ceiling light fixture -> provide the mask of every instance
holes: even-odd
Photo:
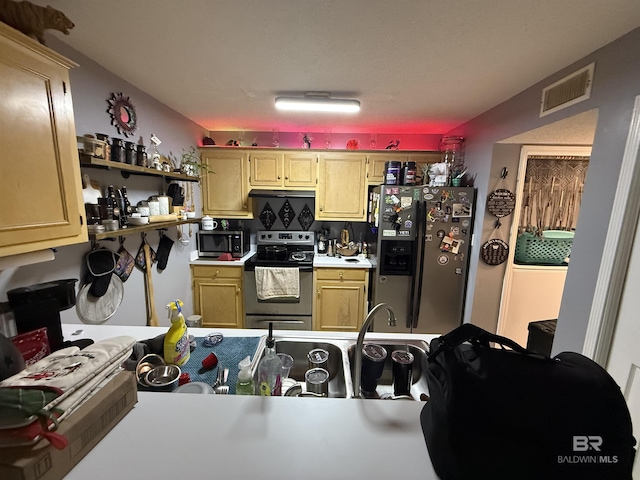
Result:
[[[360,108],[360,102],[352,99],[337,99],[331,98],[329,93],[321,92],[308,92],[302,97],[276,97],[275,102],[276,108],[280,110],[316,112],[328,112],[351,113],[359,112]]]

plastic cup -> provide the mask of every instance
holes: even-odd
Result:
[[[282,370],[281,377],[284,381],[284,379],[288,378],[291,369],[293,365],[293,357],[287,354],[283,353],[279,353],[276,355],[280,358],[282,365]]]

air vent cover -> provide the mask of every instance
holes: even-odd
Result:
[[[542,94],[540,117],[544,116],[580,102],[589,98],[593,81],[595,62],[571,74],[543,89]]]

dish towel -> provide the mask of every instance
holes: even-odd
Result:
[[[299,298],[300,294],[299,281],[299,268],[265,267],[255,266],[255,275],[257,295],[259,300],[267,300],[277,298]]]

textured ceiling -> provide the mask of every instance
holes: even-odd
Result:
[[[640,3],[636,0],[395,0],[235,0],[231,1],[179,0],[32,0],[36,3],[58,7],[76,24],[69,36],[52,33],[101,65],[208,130],[284,131],[412,133],[440,134],[476,116],[589,53],[640,26]],[[274,110],[274,97],[279,94],[326,90],[336,97],[359,98],[363,110],[355,116],[338,116],[331,114],[288,114]]]

